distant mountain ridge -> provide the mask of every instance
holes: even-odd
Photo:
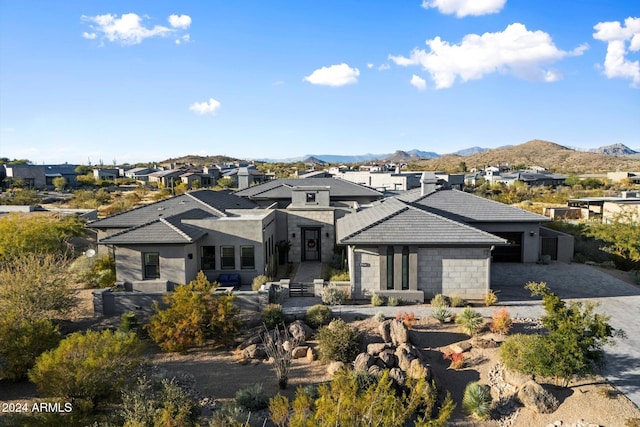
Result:
[[[622,156],[629,155],[640,154],[639,152],[632,149],[623,144],[618,143],[610,145],[599,147],[589,151],[601,154],[617,156]]]

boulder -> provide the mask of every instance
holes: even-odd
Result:
[[[503,376],[504,380],[507,384],[511,385],[518,389],[528,382],[533,380],[533,375],[524,374],[505,368],[503,372]]]
[[[313,361],[317,360],[317,355],[313,348],[309,347],[307,350],[307,352],[306,357],[309,362],[313,362]]]
[[[407,343],[406,343],[399,345],[396,349],[396,354],[399,350],[409,354],[414,358],[420,358],[420,352],[417,347],[416,348],[413,344]]]
[[[391,341],[393,345],[397,346],[401,344],[409,342],[408,330],[406,326],[402,321],[394,319],[390,321],[390,335]]]
[[[376,356],[381,352],[392,347],[391,346],[390,344],[385,342],[386,343],[371,343],[367,345],[367,353],[368,353],[373,356]]]
[[[472,344],[468,341],[461,341],[463,342],[456,343],[449,346],[449,349],[454,353],[463,353],[468,351],[472,348]]]
[[[390,333],[391,325],[392,320],[385,320],[380,324],[378,329],[379,329],[380,334],[384,342],[388,343],[392,342]]]
[[[294,346],[292,342],[287,340],[288,341],[284,341],[282,345],[284,350],[287,352],[292,352],[292,351],[294,348]]]
[[[382,369],[377,365],[373,365],[369,367],[368,372],[371,375],[377,377],[382,374]]]
[[[266,358],[266,353],[263,346],[260,344],[252,344],[245,348],[242,352],[243,357],[250,359],[262,359]]]
[[[397,368],[394,368],[389,371],[389,377],[393,380],[396,385],[400,387],[404,386],[405,382],[405,377],[404,373],[401,369]]]
[[[240,344],[237,348],[239,350],[243,350],[250,346],[251,345],[257,344],[261,344],[262,340],[259,334],[256,334],[247,339]]]
[[[304,343],[312,337],[313,331],[310,327],[300,320],[297,320],[289,325],[289,332],[291,336],[294,341],[301,344]]]
[[[385,368],[392,368],[397,367],[397,358],[394,353],[393,350],[388,349],[383,351],[378,355],[379,359],[384,365]]]
[[[309,347],[307,346],[296,346],[292,351],[292,358],[295,359],[306,357]]]
[[[366,372],[375,362],[374,357],[367,353],[359,353],[354,362],[354,371],[362,371]]]
[[[534,381],[528,381],[522,385],[522,386],[518,392],[517,397],[523,405],[537,413],[541,413],[546,414],[554,412],[558,408],[559,404],[558,400],[553,395],[548,392],[540,385]]]
[[[339,361],[334,361],[329,364],[327,368],[327,373],[331,376],[335,375],[338,371],[345,368],[346,366],[343,362]]]
[[[408,352],[401,348],[397,348],[395,354],[397,361],[397,365],[401,370],[406,371],[411,367],[411,361],[416,358]]]
[[[425,378],[428,382],[431,378],[431,372],[430,367],[419,359],[411,360],[409,369],[406,371],[409,378],[418,379]]]

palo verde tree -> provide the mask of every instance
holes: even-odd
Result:
[[[585,234],[589,236],[607,243],[608,247],[603,248],[608,252],[618,257],[630,264],[627,269],[640,266],[640,218],[634,217],[630,211],[628,212],[623,212],[614,217],[610,223],[590,223],[586,228]]]
[[[544,327],[549,331],[547,335],[515,335],[508,338],[501,347],[501,358],[507,367],[524,373],[556,378],[556,382],[566,386],[574,376],[582,377],[593,374],[604,365],[604,357],[603,346],[618,337],[624,337],[622,330],[616,330],[608,323],[609,317],[594,312],[596,305],[592,303],[572,302],[568,304],[552,292],[544,282],[530,282],[525,286],[535,296],[542,295],[545,314],[541,319]]]

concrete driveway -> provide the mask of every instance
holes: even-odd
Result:
[[[592,301],[599,304],[596,312],[610,316],[610,323],[614,328],[624,330],[627,335],[627,339],[617,341],[615,345],[606,347],[606,364],[605,377],[640,408],[640,286],[635,286],[618,279],[595,268],[581,264],[553,263],[549,265],[527,264],[493,264],[492,269],[492,287],[498,294],[499,299],[498,306],[505,306],[513,318],[540,318],[544,313],[540,297],[532,298],[524,286],[529,281],[546,282],[551,290],[565,300]],[[379,312],[391,317],[395,316],[399,307],[373,307],[369,305],[344,305],[339,307],[333,307],[334,312],[349,316],[371,316]],[[319,298],[291,298],[283,303],[283,308],[286,313],[295,313],[301,316],[308,307],[321,302]],[[417,305],[410,308],[418,316],[431,316],[432,308],[427,305]],[[476,311],[489,318],[496,307],[476,307]],[[460,309],[451,309],[454,313]]]

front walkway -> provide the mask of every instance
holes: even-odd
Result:
[[[605,348],[607,366],[604,374],[608,380],[640,408],[640,287],[632,285],[609,275],[595,268],[581,264],[553,263],[549,265],[527,264],[492,264],[492,287],[497,293],[499,300],[497,306],[506,308],[514,318],[540,318],[544,313],[540,298],[532,298],[524,286],[529,281],[546,282],[550,289],[562,298],[580,301],[591,301],[599,304],[596,312],[610,316],[610,323],[614,328],[624,330],[628,338]],[[418,317],[431,316],[432,308],[428,305],[417,305],[397,307],[375,307],[367,305],[345,305],[333,308],[335,313],[345,316],[372,316],[379,312],[389,317],[394,317],[398,310],[411,311]],[[291,298],[283,303],[283,309],[287,313],[303,314],[308,307],[319,302],[319,298]],[[489,318],[496,307],[476,307],[476,311]],[[461,309],[451,308],[454,313]]]
[[[318,261],[308,261],[299,263],[294,279],[293,278],[292,283],[307,283],[305,284],[313,283],[314,279],[322,279],[322,263]]]

